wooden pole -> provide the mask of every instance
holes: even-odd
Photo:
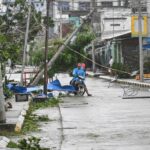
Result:
[[[3,93],[3,89],[2,76],[1,67],[1,63],[0,65],[0,123],[5,123],[6,122],[6,118],[5,107],[5,102]]]

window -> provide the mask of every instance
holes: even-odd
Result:
[[[110,24],[110,26],[120,26],[120,24]]]
[[[141,7],[141,11],[143,12],[147,12],[147,7]],[[138,8],[132,8],[132,12],[135,13],[139,12],[138,11]]]
[[[111,17],[109,18],[104,18],[104,20],[126,20],[128,18],[123,17],[119,18],[118,16],[118,18],[112,17],[114,18]]]
[[[102,3],[101,1],[101,6],[104,7],[112,7],[113,6],[113,2],[107,1],[103,1]]]
[[[90,10],[90,2],[79,2],[79,10],[81,11],[85,11]]]
[[[69,9],[69,2],[63,1],[59,1],[58,4],[58,10],[61,11],[61,10],[64,11],[68,11]]]

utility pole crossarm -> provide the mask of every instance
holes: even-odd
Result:
[[[52,58],[48,63],[47,66],[48,70],[51,69],[52,66],[61,53],[62,53],[66,46],[64,45],[68,45],[68,44],[73,37],[74,36],[75,36],[86,21],[88,18],[89,20],[89,17],[93,14],[94,10],[91,10],[89,14],[87,15],[85,19],[83,19],[83,21],[80,25],[69,37],[64,43],[58,50]],[[42,76],[44,72],[44,69],[42,69],[38,74],[31,84],[29,85],[36,85]]]

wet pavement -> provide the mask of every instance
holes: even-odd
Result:
[[[80,97],[64,98],[64,103],[61,104],[61,110],[63,118],[64,134],[64,140],[62,146],[62,150],[123,150],[145,150],[150,149],[150,120],[149,116],[150,112],[150,99],[122,99],[123,90],[118,86],[113,86],[108,89],[108,82],[98,79],[88,79],[87,83],[89,90],[94,95],[91,97]]]
[[[30,133],[29,135],[37,136],[42,138],[41,143],[42,146],[49,147],[56,150],[146,150],[150,149],[150,98],[140,99],[122,99],[123,94],[123,90],[120,86],[113,85],[108,88],[109,83],[103,80],[94,78],[88,78],[86,82],[89,90],[93,97],[87,97],[86,95],[82,97],[72,96],[63,98],[63,103],[60,103],[60,108],[49,108],[42,110],[38,110],[36,113],[39,115],[48,114],[51,121],[47,123],[41,123],[41,131],[36,133]],[[69,84],[69,78],[66,74],[62,76],[58,76],[62,84]],[[149,94],[147,91],[141,91],[145,94]]]

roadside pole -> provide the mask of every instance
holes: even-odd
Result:
[[[30,22],[31,8],[31,0],[29,0],[29,9],[28,14],[26,27],[25,38],[24,43],[23,56],[22,66],[21,79],[21,83],[23,86],[23,75],[25,67],[26,55],[27,46],[28,38],[29,28]]]
[[[62,7],[61,5],[60,16],[60,38],[61,40],[63,36],[62,31],[63,33],[62,28]]]
[[[3,89],[2,76],[1,67],[1,63],[0,65],[0,123],[5,123],[6,122],[6,118],[5,107],[5,102],[3,93]]]
[[[95,41],[93,39],[92,44],[92,69],[94,73],[96,69],[95,60]]]
[[[92,69],[94,73],[96,70],[95,57],[95,40],[93,40],[92,43]],[[91,2],[93,10],[94,10],[93,17],[94,18],[95,13],[97,13],[96,4],[96,0],[92,0]],[[93,24],[95,20],[93,19],[92,20],[92,24]],[[93,26],[93,28],[94,28],[94,27]]]
[[[143,63],[144,59],[143,56],[144,58],[143,54],[143,50],[142,46],[143,48],[142,37],[142,19],[141,4],[141,0],[138,0],[138,25],[139,39],[139,53],[140,57],[139,55],[140,60],[139,64],[140,68],[140,81],[143,82]]]
[[[48,46],[49,32],[49,18],[50,4],[50,0],[47,0],[47,15],[46,20],[45,35],[45,52],[44,67],[44,94],[47,95],[47,85],[48,77],[46,76],[48,76],[47,72],[48,68],[47,70],[48,56],[47,58],[48,52]]]

